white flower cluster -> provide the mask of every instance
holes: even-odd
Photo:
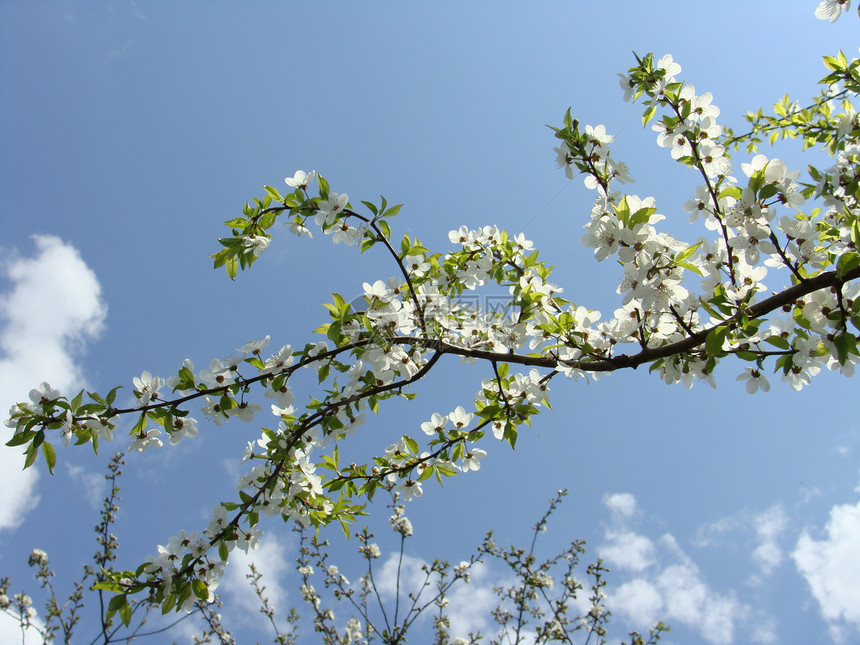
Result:
[[[669,107],[670,113],[653,126],[660,146],[671,148],[671,157],[700,169],[706,182],[684,206],[692,221],[701,217],[716,237],[690,245],[656,229],[655,224],[665,218],[657,214],[654,200],[606,191],[612,178],[590,169],[591,186],[600,190],[582,241],[600,261],[614,255],[623,266],[624,276],[618,288],[624,306],[615,312],[614,320],[599,324],[599,340],[591,336],[592,348],[605,353],[608,346],[635,340],[647,348],[679,341],[704,328],[717,326],[742,308],[755,304],[759,293],[766,292],[764,281],[769,268],[790,272],[799,280],[832,267],[833,259],[850,249],[851,221],[838,213],[852,204],[857,175],[858,148],[852,142],[837,152],[835,165],[820,177],[818,191],[832,208],[818,218],[793,215],[777,216],[777,207],[799,209],[806,201],[798,183],[799,171],[790,171],[784,162],[760,154],[740,165],[747,180],[744,186],[731,176],[732,165],[724,146],[718,143],[723,131],[716,121],[719,112],[710,93],[697,95],[693,87],[676,81],[682,68],[667,55],[656,63],[646,104]],[[736,339],[726,339],[722,349],[730,352],[768,341],[792,353],[790,367],[782,377],[797,390],[824,366],[852,373],[857,354],[838,351],[833,339],[839,335],[842,318],[828,315],[857,297],[857,287],[847,283],[839,294],[822,289],[800,303],[804,328],[793,325],[798,315],[772,318],[770,326]],[[661,371],[666,382],[682,382],[689,387],[696,378],[713,384],[712,363],[702,356],[675,356],[662,362]],[[761,363],[740,375],[750,392],[769,387],[761,372]],[[840,133],[852,132],[857,118],[850,104],[837,119]],[[626,100],[636,96],[637,83],[633,75],[621,75]],[[701,274],[700,295],[692,293],[687,283],[689,270]],[[581,356],[574,346],[561,355],[575,361]],[[602,136],[601,155],[609,157],[607,136]],[[709,310],[709,320],[699,317],[703,304]],[[821,230],[831,231],[824,245]],[[567,158],[567,170],[576,161]],[[789,335],[796,337],[789,347]]]
[[[403,537],[410,537],[413,533],[413,528],[410,520],[405,515],[405,507],[400,504],[396,504],[393,508],[394,513],[389,517],[389,522],[395,532],[399,534]]]
[[[209,550],[209,542],[207,537],[216,533],[212,529],[213,523],[217,526],[226,525],[226,514],[220,506],[222,513],[216,515],[219,519],[210,524],[210,529],[204,532],[204,536],[198,536],[196,531],[190,534],[183,530],[177,535],[170,538],[167,545],[157,545],[158,556],[147,556],[145,572],[157,578],[169,589],[173,579],[183,565],[183,561],[186,554],[191,554],[196,560],[194,564],[194,574],[206,583],[211,597],[217,587],[223,568],[223,562],[210,560],[207,554]],[[191,597],[186,608],[189,612],[195,599]]]
[[[24,402],[12,405],[4,425],[17,431],[26,424],[29,417],[42,413],[51,414],[55,413],[55,405],[64,398],[60,391],[56,390],[47,382],[42,382],[39,387],[31,390],[29,394],[30,403]],[[84,428],[91,432],[96,441],[102,440],[112,441],[116,415],[115,411],[109,410],[102,414],[91,413],[76,416],[66,407],[60,414],[62,421],[60,428],[60,434],[63,438],[66,445],[70,443],[75,428]]]
[[[139,409],[163,406],[165,397],[163,390],[166,386],[181,396],[191,395],[199,389],[212,390],[224,390],[223,396],[227,395],[226,389],[242,380],[238,369],[244,362],[257,366],[257,375],[264,377],[283,371],[293,364],[292,346],[285,346],[264,361],[260,358],[262,350],[269,344],[270,336],[264,338],[248,342],[227,359],[214,358],[210,361],[209,368],[201,370],[195,375],[195,368],[191,359],[186,359],[178,374],[165,379],[145,371],[140,376],[133,379]],[[206,394],[201,412],[219,425],[232,416],[246,422],[253,421],[256,412],[263,410],[259,405],[241,400],[234,405],[224,406],[221,400]],[[177,445],[183,437],[193,438],[198,435],[197,419],[176,415],[170,421],[168,432],[171,445]],[[142,428],[134,434],[128,451],[142,452],[151,447],[161,447],[160,430],[155,428],[146,429]],[[264,395],[277,400],[277,406],[272,406],[277,416],[291,414],[293,410],[289,405],[294,399],[288,386],[280,382],[277,387],[268,389]],[[275,383],[275,378],[269,378],[269,384]]]

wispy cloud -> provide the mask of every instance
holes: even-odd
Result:
[[[108,59],[112,60],[126,57],[132,51],[133,47],[133,40],[127,40],[121,47],[113,49],[108,52]]]
[[[30,389],[45,381],[66,394],[86,384],[79,358],[87,341],[98,337],[102,330],[107,309],[101,298],[101,289],[97,279],[74,247],[53,236],[35,236],[36,253],[28,258],[12,251],[5,252],[12,257],[0,268],[11,284],[10,290],[0,296],[0,406],[5,419],[7,411],[14,403],[27,400]],[[39,471],[34,467],[23,471],[21,451],[0,446],[0,488],[4,493],[0,498],[0,529],[16,527],[39,500],[35,489]],[[11,435],[11,430],[3,426],[0,430],[0,443],[5,443]]]
[[[129,4],[132,15],[136,18],[141,21],[146,19],[145,15],[138,4],[135,0],[130,0]]]
[[[729,542],[736,544],[748,544],[750,532],[754,534],[754,545],[749,554],[757,570],[748,578],[747,583],[754,586],[762,583],[784,560],[784,553],[781,544],[789,524],[789,518],[783,505],[777,503],[760,512],[756,512],[745,509],[699,528],[697,532],[696,545],[700,547],[708,547]]]
[[[783,551],[778,543],[788,524],[788,517],[782,505],[776,504],[760,514],[755,514],[752,519],[757,539],[757,545],[753,553],[753,560],[758,565],[761,575],[768,576],[783,562]]]
[[[103,499],[110,493],[108,482],[105,476],[104,472],[97,472],[88,470],[83,467],[66,464],[67,471],[71,479],[77,482],[83,487],[84,496],[91,508],[95,510],[101,510]]]

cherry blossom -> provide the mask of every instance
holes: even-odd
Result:
[[[470,448],[464,452],[463,458],[459,468],[464,472],[472,470],[476,471],[480,469],[480,460],[487,456],[487,452],[478,448]]]
[[[814,14],[816,18],[823,20],[827,20],[832,23],[839,19],[843,11],[850,9],[850,0],[822,0],[816,9]]]
[[[448,423],[448,417],[440,415],[437,413],[433,413],[431,417],[430,421],[422,423],[421,428],[425,434],[432,436],[444,431],[445,427]]]
[[[151,400],[155,400],[159,399],[159,390],[166,384],[164,379],[153,375],[148,371],[143,371],[140,377],[134,377],[133,382],[135,389],[135,395],[138,396],[138,403],[139,407],[147,406]]]
[[[737,381],[744,381],[746,390],[748,393],[753,394],[760,390],[766,392],[770,391],[770,385],[766,378],[763,375],[760,370],[753,368],[747,368],[742,374],[737,377]]]
[[[136,435],[134,440],[131,443],[128,449],[129,452],[133,451],[142,452],[151,447],[160,447],[163,445],[161,440],[157,436],[162,433],[157,429],[149,429]]]
[[[319,204],[319,210],[315,217],[315,223],[319,226],[331,226],[337,217],[344,209],[348,203],[348,196],[346,193],[340,194],[332,191],[328,199],[322,200]]]
[[[177,445],[183,437],[193,438],[198,435],[198,429],[196,425],[196,419],[188,417],[178,417],[174,419],[173,426],[169,433],[171,445]]]
[[[201,382],[205,384],[207,388],[215,388],[230,385],[235,382],[237,375],[232,366],[230,366],[229,361],[226,363],[220,359],[215,358],[210,363],[209,370],[203,370],[199,373],[198,377]]]
[[[457,406],[455,410],[448,415],[450,422],[454,424],[458,429],[466,427],[470,424],[473,416],[471,413],[466,413],[462,406]]]
[[[32,403],[39,405],[49,405],[62,397],[61,393],[46,382],[42,382],[38,388],[32,389],[29,393],[29,397]]]
[[[316,172],[312,170],[309,174],[300,170],[297,170],[292,178],[285,178],[285,183],[292,188],[299,190],[307,190],[310,184],[314,181]]]

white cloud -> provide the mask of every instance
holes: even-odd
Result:
[[[251,581],[245,577],[250,573],[249,565],[253,563],[258,572],[262,574],[261,585],[265,586],[265,594],[271,606],[277,611],[286,612],[288,608],[287,603],[287,592],[283,586],[283,580],[291,564],[288,560],[284,546],[271,535],[260,541],[260,546],[254,550],[250,550],[247,554],[243,551],[235,550],[230,554],[230,559],[224,574],[219,592],[230,594],[232,601],[224,606],[241,608],[245,616],[258,616],[261,605],[260,601],[253,589]]]
[[[712,643],[723,644],[732,643],[734,630],[736,621],[749,613],[747,609],[732,596],[711,591],[701,579],[699,569],[690,563],[683,563],[667,567],[657,576],[656,585],[664,599],[667,622],[677,621],[699,630],[701,636]]]
[[[611,598],[611,603],[614,611],[620,611],[624,613],[632,624],[642,626],[652,625],[662,619],[661,613],[664,608],[663,597],[659,590],[650,582],[642,578],[638,578],[618,586]]]
[[[42,628],[45,624],[38,618],[30,619],[34,625],[26,629],[23,633],[23,641],[20,623],[17,619],[5,614],[0,613],[0,642],[5,643],[13,643],[27,645],[43,645],[44,641],[36,627]]]
[[[639,572],[655,563],[654,546],[649,538],[631,531],[619,532],[607,531],[605,535],[609,542],[598,547],[597,552],[600,557],[604,559],[611,565]]]
[[[609,507],[618,512],[625,518],[630,518],[636,513],[636,501],[634,495],[627,493],[617,493],[608,496],[605,500],[605,502]]]
[[[807,530],[803,531],[792,554],[797,568],[807,581],[814,596],[819,603],[821,614],[830,625],[833,636],[837,639],[844,638],[847,631],[853,633],[855,639],[860,632],[860,586],[857,581],[860,576],[860,502],[854,505],[839,505],[832,507],[825,531],[827,536],[819,540],[814,539]]]
[[[466,637],[470,633],[492,634],[499,627],[491,620],[491,611],[499,605],[500,600],[493,590],[493,586],[506,586],[513,583],[512,579],[490,579],[490,571],[483,563],[477,563],[469,569],[470,583],[457,582],[447,593],[448,603],[446,613],[450,621],[450,636],[455,637]],[[399,563],[399,555],[393,552],[374,575],[374,580],[379,593],[385,598],[390,600],[394,598],[397,588],[398,563],[400,572],[400,594],[415,593],[429,580],[430,586],[425,588],[419,604],[431,599],[436,592],[437,576],[433,575],[428,579],[425,567],[429,569],[431,564],[422,559],[404,554],[402,562]],[[429,614],[425,614],[424,618],[429,619]]]
[[[635,575],[617,586],[606,601],[611,612],[625,616],[631,629],[646,630],[660,619],[671,624],[684,626],[696,631],[707,641],[718,644],[732,643],[737,627],[750,623],[751,610],[736,599],[733,593],[721,593],[710,588],[704,580],[700,571],[671,534],[665,534],[655,541],[631,529],[607,529],[604,534],[606,543],[598,547],[597,552],[618,570],[628,570]],[[761,520],[760,524],[764,535],[773,536],[776,525],[775,521]],[[636,509],[635,498],[631,495],[622,504],[631,513]],[[763,632],[757,636],[758,640],[767,640],[767,635]],[[724,521],[719,527],[719,531],[725,530],[728,524]]]
[[[398,589],[398,575],[400,576],[399,585],[400,589],[416,590],[421,589],[427,579],[427,575],[424,571],[423,567],[429,567],[429,563],[419,558],[404,554],[401,562],[399,553],[391,552],[380,569],[373,576],[377,589],[383,597],[394,598]]]
[[[473,566],[470,570],[470,584],[457,584],[448,595],[449,602],[448,613],[451,623],[450,634],[454,637],[466,637],[470,633],[491,633],[496,625],[490,621],[491,611],[496,608],[500,600],[493,590],[494,585],[504,585],[505,581],[498,580],[492,581],[487,580],[489,571],[482,563]]]
[[[86,265],[75,248],[53,236],[35,236],[36,254],[32,257],[13,256],[2,268],[11,283],[11,289],[0,296],[0,408],[5,419],[7,409],[17,402],[27,400],[29,390],[45,380],[66,394],[84,385],[83,372],[77,359],[86,341],[97,337],[101,332],[107,309],[100,298],[101,289],[95,275]],[[0,446],[0,487],[5,493],[0,499],[0,529],[16,527],[37,503],[36,485],[39,471],[34,467],[23,471],[21,449],[11,449]],[[4,427],[0,429],[0,444],[5,443],[11,435],[11,430]]]
[[[752,642],[761,643],[771,643],[777,641],[777,635],[776,624],[772,617],[762,615],[754,618],[752,625],[751,634],[750,638]]]

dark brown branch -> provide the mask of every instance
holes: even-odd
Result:
[[[562,362],[565,365],[588,372],[610,372],[623,368],[635,368],[640,365],[671,356],[688,352],[704,344],[707,335],[715,328],[738,320],[739,315],[735,315],[715,325],[702,329],[679,341],[656,347],[649,347],[638,353],[630,355],[622,354],[605,359]],[[750,306],[745,313],[748,318],[753,319],[762,317],[809,294],[828,288],[840,289],[843,284],[851,280],[860,278],[860,267],[856,267],[840,278],[835,271],[826,272],[788,288],[783,291]],[[502,360],[509,363],[555,369],[560,362],[550,357],[532,355],[500,354],[495,352],[451,345],[438,340],[435,345],[424,339],[408,337],[391,338],[391,343],[408,344],[424,344],[440,352],[485,360],[492,362]]]

